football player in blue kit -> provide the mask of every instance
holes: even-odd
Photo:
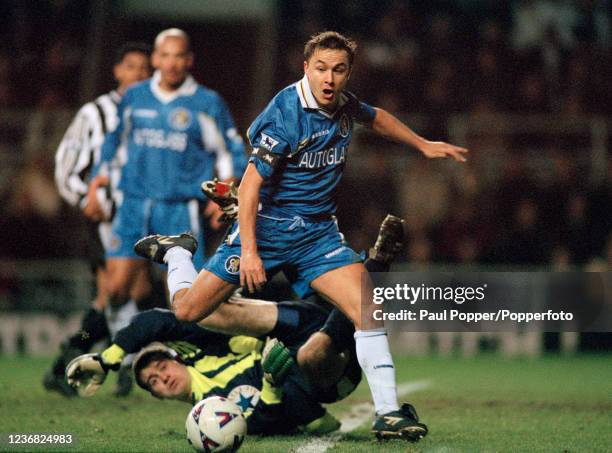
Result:
[[[279,92],[252,124],[248,132],[253,151],[239,190],[239,219],[204,270],[197,275],[190,261],[192,254],[181,245],[181,238],[173,238],[174,244],[164,243],[169,238],[159,237],[152,248],[149,240],[150,257],[163,250],[163,257],[174,277],[169,283],[174,311],[178,319],[194,321],[206,318],[240,284],[252,291],[260,288],[271,274],[281,269],[294,277],[292,283],[295,291],[301,298],[312,289],[343,311],[354,322],[357,359],[368,380],[377,416],[371,431],[379,438],[400,438],[416,441],[427,434],[427,427],[419,421],[411,405],[398,405],[394,367],[384,326],[373,318],[372,285],[358,254],[349,248],[338,228],[334,215],[336,208],[336,191],[341,179],[355,122],[361,123],[380,135],[415,148],[429,158],[451,158],[464,163],[466,149],[441,142],[433,142],[422,138],[388,112],[359,101],[352,93],[345,91],[351,72],[356,45],[353,41],[335,32],[325,32],[311,38],[304,47],[304,78]]]
[[[152,78],[134,86],[127,91],[118,108],[119,124],[115,131],[107,136],[102,149],[101,164],[95,168],[89,192],[90,202],[95,203],[95,190],[105,182],[105,168],[119,150],[126,146],[127,152],[119,187],[123,195],[112,228],[111,244],[107,251],[109,300],[113,306],[122,306],[128,299],[129,290],[138,269],[148,264],[134,253],[132,244],[145,234],[156,232],[175,234],[190,230],[202,242],[205,199],[200,191],[199,182],[216,176],[224,181],[242,177],[247,161],[244,145],[225,103],[216,92],[198,84],[189,73],[194,61],[189,38],[184,31],[174,28],[161,32],[155,40],[152,62],[156,70]],[[205,259],[202,252],[193,258],[197,267],[201,268]],[[209,203],[205,210],[216,209],[221,214],[216,205]]]

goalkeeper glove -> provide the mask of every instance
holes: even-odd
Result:
[[[282,342],[275,338],[267,340],[266,344],[262,353],[262,366],[264,373],[264,378],[269,382],[275,386],[282,385],[287,377],[291,368],[295,363],[288,349]]]
[[[224,214],[218,219],[222,222],[229,223],[233,222],[236,218],[238,214],[238,191],[233,182],[229,183],[221,182],[220,183],[216,177],[213,181],[204,181],[201,185],[201,189],[205,196],[219,206]]]
[[[110,369],[119,370],[120,363],[112,365],[105,363],[100,354],[89,353],[77,357],[70,362],[66,368],[66,375],[68,383],[77,390],[79,396],[86,397],[94,395],[103,384]]]

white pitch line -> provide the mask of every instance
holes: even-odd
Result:
[[[342,424],[339,433],[347,433],[352,431],[368,420],[372,415],[374,408],[371,402],[361,403],[351,407],[349,412],[339,419]],[[324,453],[343,437],[342,434],[332,434],[334,435],[325,436],[312,439],[302,446],[297,448],[295,451],[301,453]],[[397,389],[398,397],[403,397],[409,394],[428,388],[431,384],[429,380],[424,380],[400,384]]]

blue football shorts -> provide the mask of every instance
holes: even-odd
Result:
[[[323,220],[311,220],[300,217],[288,218],[278,218],[257,214],[256,232],[258,253],[269,276],[281,270],[285,272],[292,284],[293,289],[300,298],[311,293],[310,284],[313,280],[331,270],[362,261],[360,256],[349,247],[339,230],[335,218],[329,217]],[[240,264],[241,246],[238,223],[236,222],[231,229],[227,237],[208,262],[205,268],[225,281],[238,285],[240,284]]]
[[[201,269],[205,263],[204,250],[204,234],[202,210],[202,202],[196,199],[178,202],[172,202],[129,197],[125,196],[122,201],[112,222],[110,239],[106,246],[106,257],[113,258],[141,258],[133,251],[134,244],[143,237],[151,234],[174,235],[190,231],[197,239],[200,245],[193,258],[196,269]]]

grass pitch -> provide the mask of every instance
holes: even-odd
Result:
[[[368,452],[516,452],[598,452],[612,451],[612,356],[554,357],[506,360],[491,355],[472,359],[448,358],[402,358],[396,355],[398,383],[419,382],[428,385],[404,398],[416,406],[423,421],[429,425],[430,435],[416,445],[398,441],[378,443],[368,433],[371,417],[351,432],[323,438],[301,436],[261,438],[247,437],[240,452]],[[128,398],[118,399],[111,395],[114,377],[99,394],[89,399],[67,399],[43,389],[41,383],[43,373],[50,363],[50,358],[0,358],[0,432],[5,440],[8,433],[72,433],[75,439],[73,447],[18,447],[1,444],[0,451],[145,452],[192,452],[184,437],[184,421],[190,406],[184,403],[156,400],[138,388]],[[370,400],[368,388],[363,384],[348,400],[328,407],[330,411],[342,419],[355,406]]]

